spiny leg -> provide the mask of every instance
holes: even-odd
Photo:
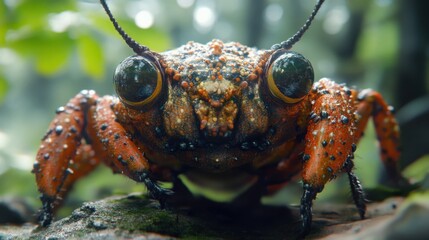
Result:
[[[143,152],[142,154],[139,149],[132,140],[130,135],[122,125],[116,121],[115,115],[112,109],[117,103],[112,97],[102,97],[97,103],[97,107],[93,107],[89,110],[91,117],[88,119],[89,125],[96,134],[97,138],[93,141],[100,141],[107,157],[104,161],[115,171],[121,172],[136,181],[144,183],[150,195],[154,198],[160,201],[161,206],[163,206],[167,196],[171,195],[173,191],[160,187],[157,182],[152,180],[150,174],[150,165]]]
[[[366,202],[365,195],[359,180],[355,174],[351,171],[347,173],[349,178],[349,181],[352,193],[353,199],[360,215],[361,219],[365,219],[366,206]]]
[[[370,89],[365,89],[360,92],[357,97],[358,102],[357,106],[356,117],[358,119],[357,132],[361,136],[371,116],[373,119],[378,141],[379,141],[381,158],[391,180],[397,185],[407,185],[407,180],[402,177],[398,165],[400,155],[399,144],[400,146],[399,133],[399,127],[393,113],[393,108],[387,105],[380,93],[377,92]]]
[[[86,91],[82,91],[68,102],[67,106],[61,107],[57,110],[57,115],[51,123],[36,156],[36,160],[33,167],[33,173],[35,173],[37,185],[39,190],[42,194],[41,198],[42,202],[42,210],[39,216],[39,221],[42,226],[49,225],[52,220],[54,210],[62,203],[63,198],[76,180],[93,170],[98,163],[90,147],[86,145],[82,145],[82,137],[85,125],[85,115],[89,98],[96,98],[97,96],[92,92]]]
[[[353,155],[351,155],[346,161],[344,168],[348,175],[350,187],[352,194],[353,199],[356,206],[360,215],[361,219],[365,219],[366,207],[366,203],[367,201],[361,184],[358,178],[353,172],[352,170],[354,165],[352,161]]]
[[[321,191],[321,189],[317,189],[317,190],[308,184],[304,184],[303,189],[303,194],[301,199],[300,212],[301,217],[302,221],[302,226],[301,235],[303,236],[307,235],[310,231],[311,230],[312,218],[312,203],[313,201],[316,197],[317,193]]]
[[[311,222],[311,211],[312,201],[323,188],[326,183],[334,178],[343,170],[343,166],[350,155],[352,155],[356,141],[356,121],[353,113],[355,108],[351,92],[348,88],[344,87],[326,79],[321,79],[314,87],[310,95],[310,100],[314,101],[313,110],[310,114],[309,121],[305,138],[305,147],[302,159],[303,163],[302,177],[304,190],[301,202],[301,212],[303,223],[303,234],[310,232]]]
[[[85,144],[78,147],[75,158],[69,163],[69,167],[67,168],[65,173],[62,178],[61,183],[57,190],[56,198],[49,197],[48,195],[42,194],[41,199],[43,204],[41,214],[37,217],[42,226],[47,226],[52,220],[52,215],[55,211],[62,203],[69,191],[72,187],[76,181],[93,171],[97,167],[99,163],[99,159],[94,156],[94,152],[90,145]]]

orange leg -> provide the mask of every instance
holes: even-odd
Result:
[[[347,172],[352,190],[352,194],[362,219],[365,213],[365,200],[362,188],[358,179],[353,173],[353,153],[356,149],[356,145],[370,117],[373,117],[382,153],[382,159],[391,174],[401,176],[395,165],[399,157],[398,144],[399,134],[396,122],[384,101],[378,93],[370,90],[362,91],[358,96],[356,91],[347,88],[322,78],[316,86],[312,96],[314,102],[313,111],[309,116],[311,120],[307,129],[306,142],[303,159],[304,163],[302,174],[304,186],[304,191],[301,202],[301,211],[304,233],[309,232],[311,221],[311,212],[312,202],[327,182],[343,171]]]
[[[51,123],[38,152],[33,170],[39,190],[42,194],[41,198],[43,206],[39,219],[41,225],[45,226],[50,224],[54,210],[61,204],[62,200],[73,185],[75,181],[92,171],[102,160],[116,172],[121,172],[135,180],[144,183],[153,197],[162,201],[163,196],[172,193],[160,187],[149,178],[149,164],[147,160],[130,139],[127,133],[121,125],[115,121],[115,116],[111,108],[112,98],[108,97],[100,98],[92,91],[82,91],[68,102],[66,106],[58,109],[57,115]]]
[[[51,123],[38,151],[33,168],[39,190],[42,194],[41,198],[43,205],[42,211],[39,217],[39,221],[43,226],[47,225],[51,222],[54,209],[61,203],[68,190],[73,184],[75,180],[87,174],[98,164],[98,160],[94,155],[90,146],[86,145],[81,145],[85,126],[85,114],[88,102],[90,92],[86,91],[82,91],[68,102],[67,106],[61,107],[57,110],[57,115]],[[91,98],[96,99],[96,94]]]
[[[88,124],[95,133],[97,140],[101,142],[103,147],[103,151],[106,156],[105,160],[106,164],[112,168],[114,172],[119,171],[126,175],[130,178],[138,182],[143,182],[147,188],[152,197],[160,201],[162,206],[166,196],[172,194],[171,191],[160,187],[157,183],[151,180],[149,175],[150,167],[148,161],[132,140],[129,134],[123,126],[115,120],[116,119],[113,109],[112,111],[113,98],[109,97],[105,97],[98,101],[97,105],[90,108],[89,113]]]
[[[310,229],[312,218],[312,202],[327,182],[334,178],[343,168],[345,162],[352,158],[353,152],[353,147],[356,142],[356,125],[353,112],[355,108],[353,104],[352,96],[352,92],[346,88],[328,80],[321,79],[315,89],[315,94],[311,96],[313,99],[313,110],[310,114],[309,118],[311,119],[307,128],[306,140],[303,158],[303,169],[302,173],[304,192],[301,201],[301,215],[303,222],[303,234],[307,234]]]
[[[362,134],[367,124],[368,119],[372,116],[380,148],[380,155],[389,176],[392,181],[396,184],[406,184],[407,181],[402,177],[398,167],[398,161],[400,156],[399,145],[400,140],[399,137],[399,127],[392,112],[393,108],[387,105],[387,104],[379,93],[369,89],[367,89],[360,92],[358,98],[359,101],[356,113],[359,120],[358,129],[359,136]]]

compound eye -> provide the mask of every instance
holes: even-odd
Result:
[[[310,62],[300,54],[292,51],[285,51],[272,61],[268,69],[267,76],[268,87],[270,91],[275,97],[280,99],[286,103],[296,103],[306,96],[310,90],[314,81],[314,73]]]
[[[160,95],[163,83],[162,76],[158,68],[152,60],[142,56],[136,55],[127,58],[117,66],[114,76],[114,83],[117,94],[122,102],[129,107],[138,108],[142,107],[154,102]]]

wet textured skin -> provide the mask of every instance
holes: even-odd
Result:
[[[327,79],[322,79],[311,85],[312,81],[308,84],[308,93],[292,98],[285,98],[269,84],[273,63],[281,56],[292,52],[281,49],[259,50],[236,43],[224,43],[218,39],[205,44],[191,42],[174,50],[162,53],[146,51],[140,55],[151,62],[158,70],[161,83],[158,96],[142,106],[136,107],[122,99],[110,96],[98,97],[94,91],[84,90],[59,109],[42,141],[33,169],[39,190],[42,194],[43,208],[39,219],[42,226],[51,223],[53,213],[76,181],[90,172],[101,162],[107,165],[116,173],[121,173],[136,181],[145,183],[151,195],[162,203],[172,192],[157,186],[156,181],[175,181],[178,174],[198,171],[200,177],[206,174],[222,183],[224,176],[253,176],[254,182],[263,185],[266,190],[259,192],[261,196],[275,191],[294,177],[301,176],[304,188],[301,206],[304,234],[310,230],[312,201],[328,182],[344,171],[349,175],[354,200],[361,216],[365,215],[365,199],[358,179],[353,173],[353,153],[369,119],[373,117],[381,152],[381,157],[390,175],[397,180],[401,177],[396,165],[399,158],[399,129],[390,107],[385,102],[380,94],[372,90],[357,91]]]

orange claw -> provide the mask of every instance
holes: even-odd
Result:
[[[322,79],[316,87],[316,94],[312,95],[314,100],[313,111],[310,115],[311,120],[308,129],[306,137],[307,142],[303,157],[305,162],[302,174],[304,182],[308,183],[314,186],[321,187],[328,181],[334,177],[338,172],[343,170],[346,160],[353,159],[353,153],[370,117],[373,117],[376,132],[381,148],[381,157],[389,174],[396,179],[401,178],[396,165],[400,154],[399,149],[399,128],[390,108],[379,93],[369,89],[358,92],[337,84],[326,79]]]
[[[98,102],[97,107],[90,108],[88,123],[95,132],[97,140],[101,142],[108,159],[113,164],[115,168],[135,181],[141,181],[141,173],[149,170],[149,165],[148,161],[131,140],[129,135],[121,124],[115,121],[115,115],[110,106],[113,98],[109,97],[104,97]]]
[[[54,197],[59,193],[67,175],[75,173],[70,167],[76,156],[76,153],[81,143],[82,135],[84,130],[85,118],[85,111],[82,107],[81,103],[86,101],[84,94],[80,93],[68,102],[66,106],[57,109],[57,115],[51,123],[46,134],[42,139],[42,143],[36,157],[33,172],[35,173],[37,182],[39,189],[43,194]],[[81,154],[86,155],[84,149]]]
[[[310,120],[306,136],[306,145],[303,156],[304,164],[302,175],[304,182],[309,184],[314,187],[323,188],[326,182],[334,178],[339,171],[341,171],[347,159],[352,157],[357,140],[356,123],[357,121],[354,114],[355,109],[352,92],[345,87],[339,85],[326,79],[321,79],[316,89],[316,93],[311,97],[314,99],[313,110],[310,115]]]
[[[37,154],[33,169],[36,176],[36,180],[39,190],[42,194],[43,208],[43,212],[40,218],[42,225],[47,225],[51,220],[54,209],[60,204],[62,199],[75,180],[91,171],[98,163],[97,159],[93,157],[92,151],[90,147],[86,145],[81,145],[83,133],[85,130],[85,120],[86,110],[91,98],[93,103],[97,97],[92,91],[82,91],[68,102],[68,104],[57,109],[57,115],[51,123],[46,134],[42,139],[42,143]],[[91,162],[90,165],[85,163]]]
[[[124,128],[117,121],[111,106],[114,102],[112,97],[99,98],[93,91],[84,90],[69,101],[65,107],[60,107],[57,111],[57,115],[51,123],[38,152],[33,170],[39,190],[42,194],[43,208],[39,220],[44,227],[51,222],[53,211],[61,204],[62,200],[73,185],[75,181],[92,171],[102,159],[114,172],[121,172],[136,181],[143,182],[147,187],[152,196],[160,200],[165,195],[171,193],[161,188],[149,178],[149,162],[132,141]]]
[[[315,85],[311,94],[313,109],[309,116],[310,120],[305,138],[306,144],[303,157],[304,163],[302,174],[304,185],[304,191],[301,201],[301,213],[304,233],[308,232],[312,221],[311,212],[312,201],[323,188],[325,184],[336,176],[341,171],[348,173],[353,198],[361,217],[364,218],[366,208],[365,204],[366,200],[358,178],[353,174],[353,154],[356,149],[356,145],[362,135],[370,116],[373,119],[377,135],[381,148],[381,158],[389,174],[398,183],[407,182],[402,177],[397,167],[399,156],[399,129],[390,108],[383,99],[380,94],[372,90],[355,91],[326,79],[322,79]]]

